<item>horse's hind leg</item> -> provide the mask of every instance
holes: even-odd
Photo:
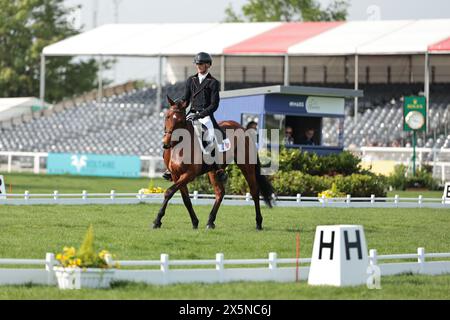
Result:
[[[215,202],[213,207],[210,213],[207,225],[208,230],[209,229],[213,229],[215,228],[215,224],[214,224],[217,214],[219,208],[223,199],[225,194],[225,190],[222,182],[217,179],[214,171],[208,173],[210,180],[210,181],[214,188],[215,194]]]
[[[254,202],[256,215],[256,229],[261,230],[263,229],[262,225],[263,219],[260,208],[260,201],[259,199],[260,193],[256,178],[256,164],[237,164],[243,174],[248,184],[250,189],[250,193]]]
[[[180,192],[181,192],[184,204],[188,211],[192,222],[193,228],[197,230],[198,226],[199,221],[194,211],[191,200],[189,196],[189,192],[187,186],[185,186],[180,188]]]

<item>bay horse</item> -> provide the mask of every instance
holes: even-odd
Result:
[[[163,156],[166,167],[170,170],[174,184],[165,191],[163,203],[153,223],[153,229],[160,228],[169,201],[176,192],[180,190],[184,204],[188,211],[194,229],[198,228],[199,221],[194,211],[189,194],[187,184],[204,173],[208,173],[210,182],[214,186],[215,202],[209,216],[207,224],[207,229],[214,229],[217,212],[225,195],[225,189],[223,183],[216,178],[215,173],[216,167],[212,164],[206,164],[203,160],[203,153],[199,147],[200,143],[194,132],[194,124],[186,119],[186,110],[187,104],[182,102],[175,102],[167,95],[168,102],[170,106],[165,115],[165,121],[163,143],[164,152]],[[256,230],[262,230],[262,223],[263,219],[260,208],[260,193],[268,208],[272,207],[271,201],[273,192],[273,188],[265,176],[261,174],[261,169],[254,141],[248,137],[243,141],[237,141],[242,135],[235,135],[230,139],[231,148],[228,152],[217,153],[217,157],[222,156],[223,170],[229,162],[234,161],[244,176],[249,186],[251,196],[254,202],[256,217]],[[189,149],[192,153],[174,152],[177,145],[180,141],[173,141],[172,136],[177,129],[185,129],[189,134],[186,143],[193,147]],[[244,133],[244,128],[238,123],[234,121],[222,121],[218,123],[221,129],[228,134],[230,131]],[[239,156],[239,152],[245,152],[244,162]],[[258,161],[250,161],[252,151]],[[243,146],[245,150],[237,150]],[[189,155],[190,161],[186,161]]]

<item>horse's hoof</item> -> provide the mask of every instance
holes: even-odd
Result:
[[[152,227],[153,229],[157,229],[161,228],[162,224],[161,222],[157,223],[155,223],[157,222],[153,223]]]
[[[209,223],[208,225],[207,223],[206,229],[215,229],[215,224],[213,223]]]
[[[263,229],[262,225],[257,225],[256,228],[257,231],[262,231]]]
[[[193,229],[196,230],[198,229],[198,223],[193,225]]]

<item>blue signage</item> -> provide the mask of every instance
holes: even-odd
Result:
[[[49,153],[47,163],[47,174],[67,174],[89,176],[120,177],[140,177],[141,162],[139,157],[135,156],[98,155],[92,154],[65,154]]]

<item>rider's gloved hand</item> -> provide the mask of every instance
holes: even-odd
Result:
[[[199,113],[191,113],[187,115],[186,120],[194,121],[200,119],[201,117]]]

